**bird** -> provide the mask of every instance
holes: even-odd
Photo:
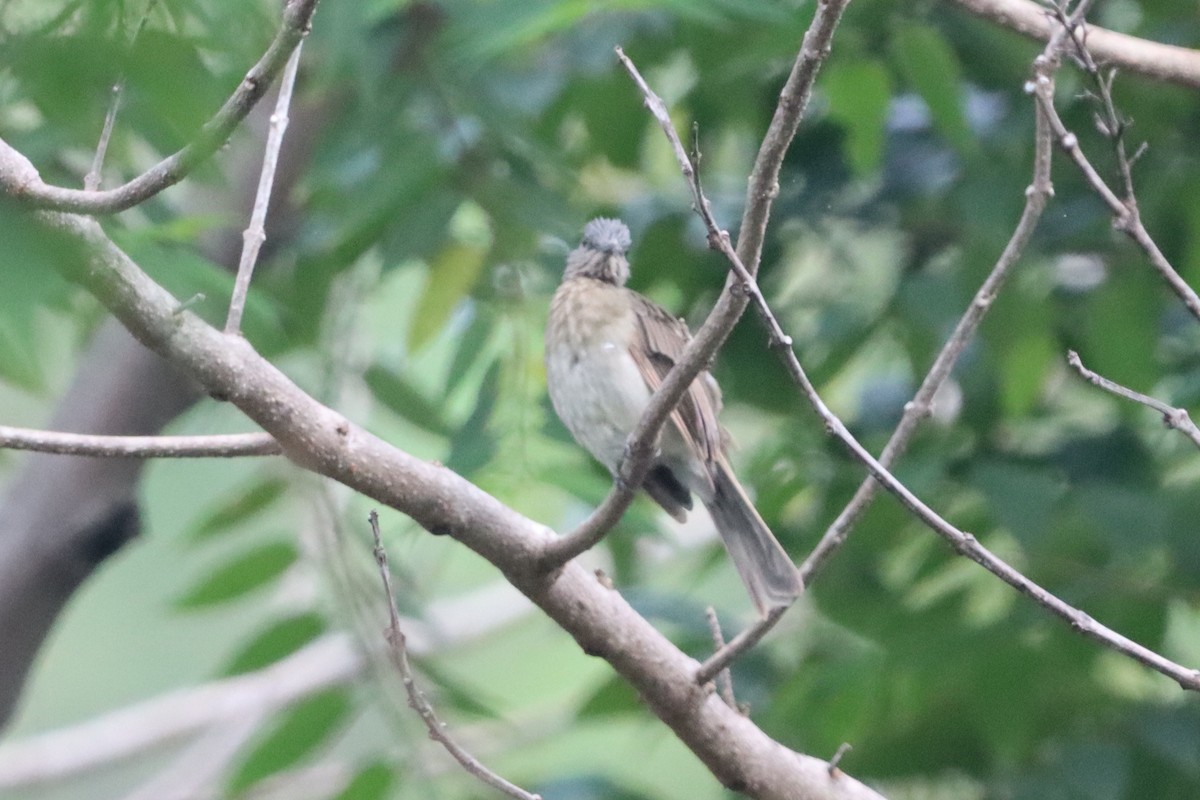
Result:
[[[561,282],[552,298],[545,333],[546,385],[556,413],[577,442],[616,477],[625,452],[626,441],[653,395],[692,337],[686,323],[646,297],[625,286],[630,274],[629,252],[632,242],[628,227],[618,219],[600,217],[585,224],[580,245],[569,253]],[[678,522],[685,522],[696,495],[708,510],[727,551],[758,612],[765,617],[774,608],[790,605],[804,589],[799,571],[756,510],[730,466],[727,453],[728,436],[717,420],[723,401],[716,380],[705,370],[697,376],[663,427],[651,464],[639,488]]]

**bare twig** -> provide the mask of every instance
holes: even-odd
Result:
[[[746,298],[737,293],[729,281],[719,299],[652,397],[626,444],[625,453],[613,486],[603,502],[572,533],[548,543],[537,563],[544,572],[555,569],[598,543],[626,511],[650,464],[658,432],[693,381],[711,361],[746,308]],[[809,99],[817,70],[830,51],[832,35],[849,0],[824,0],[818,6],[792,71],[780,95],[780,100],[753,168],[742,230],[751,231],[739,241],[751,263],[757,264],[762,242],[758,229],[763,228],[778,190],[777,178],[784,155]],[[633,66],[618,46],[616,54],[628,71]]]
[[[430,737],[441,744],[454,759],[469,773],[487,785],[520,800],[541,800],[540,795],[529,793],[491,771],[450,737],[425,696],[416,686],[411,667],[408,660],[406,641],[400,626],[399,614],[391,584],[391,579],[386,552],[382,543],[377,512],[372,510],[368,517],[374,541],[374,554],[379,570],[388,608],[389,624],[386,636],[392,663],[400,675],[411,706],[419,715],[427,727]]]
[[[696,681],[701,684],[706,684],[744,653],[754,647],[774,626],[791,606],[776,606],[768,611],[767,615],[750,627],[745,629],[726,645],[720,648],[711,656],[701,664],[696,673]]]
[[[125,82],[124,69],[112,88],[110,103],[106,114],[101,133],[89,172],[84,177],[84,189],[89,192],[98,190],[102,179],[101,175],[108,145],[119,108]],[[133,33],[127,46],[127,53],[131,53],[159,0],[149,0],[138,24]]]
[[[1103,62],[1119,66],[1122,70],[1194,88],[1200,88],[1200,51],[1185,47],[1163,44],[1089,25],[1089,46]],[[1047,12],[1046,3],[1029,0],[954,0],[957,4],[975,14],[1035,39],[1048,41],[1060,27]]]
[[[1077,353],[1071,349],[1068,353],[1068,362],[1082,377],[1097,387],[1114,395],[1148,407],[1162,415],[1164,425],[1185,435],[1200,448],[1200,428],[1192,421],[1186,408],[1172,406],[1162,401],[1123,386],[1085,367]]]
[[[739,708],[734,693],[731,673],[728,668],[720,670],[716,677],[718,688],[723,700],[732,708]],[[725,646],[725,641],[718,617],[714,608],[710,605],[706,610],[706,617],[711,633],[714,646],[714,652],[720,652]]]
[[[844,757],[853,747],[847,742],[843,742],[837,749],[829,762],[828,769],[831,777],[835,777],[840,774],[839,764]]]
[[[80,456],[130,458],[182,458],[264,456],[281,454],[281,448],[269,433],[254,433],[182,436],[124,436],[83,434],[0,426],[0,449],[11,449]]]
[[[779,192],[778,180],[783,161],[806,110],[818,72],[830,52],[832,38],[849,0],[820,0],[788,78],[782,90],[771,121],[761,144],[749,177],[745,207],[740,225],[737,246],[738,255],[752,274],[756,274],[760,260],[767,224],[774,201]]]
[[[142,202],[183,179],[190,171],[220,148],[253,107],[263,96],[301,40],[307,35],[317,0],[288,0],[280,29],[261,59],[250,69],[235,91],[216,114],[202,126],[196,138],[186,146],[120,187],[104,191],[92,191],[64,188],[44,183],[36,173],[13,176],[0,171],[0,193],[22,201],[31,207],[87,214],[111,214],[127,209]],[[0,151],[8,147],[0,139]]]
[[[284,70],[274,111],[271,117],[261,173],[250,222],[243,235],[243,245],[225,327],[226,334],[239,333],[250,283],[260,248],[265,240],[265,221],[270,201],[280,150],[289,119],[288,114],[303,43],[299,42],[293,51]]]
[[[1040,57],[1035,63],[1036,74],[1033,84],[1033,90],[1038,102],[1046,116],[1056,141],[1081,171],[1087,183],[1112,212],[1114,228],[1126,234],[1145,252],[1151,264],[1194,316],[1200,321],[1200,296],[1184,281],[1159,248],[1144,226],[1132,190],[1132,178],[1127,181],[1127,197],[1123,200],[1107,184],[1080,148],[1077,135],[1066,128],[1055,107],[1053,71],[1057,64]],[[1059,30],[1064,31],[1074,27],[1060,23]],[[1127,175],[1128,169],[1127,162],[1123,167]]]

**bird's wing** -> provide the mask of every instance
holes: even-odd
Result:
[[[691,336],[686,324],[640,294],[628,290],[639,328],[630,348],[630,354],[650,389],[654,392],[681,355]],[[721,405],[720,388],[707,372],[702,372],[691,385],[672,414],[671,418],[693,451],[707,464],[712,464],[721,453],[723,436],[717,418]]]

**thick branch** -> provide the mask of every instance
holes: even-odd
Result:
[[[1088,26],[1088,44],[1093,53],[1105,63],[1119,67],[1124,71],[1200,89],[1200,51],[1155,42],[1092,26]],[[954,0],[970,12],[1032,38],[1047,42],[1058,27],[1045,5],[1027,0]]]
[[[20,200],[34,207],[90,214],[111,214],[127,209],[142,202],[183,179],[195,167],[219,149],[265,93],[302,39],[307,35],[317,0],[289,0],[285,8],[280,30],[262,57],[248,72],[235,91],[216,114],[202,126],[196,139],[183,148],[120,187],[104,191],[76,190],[45,184],[35,170],[14,181],[0,166],[0,193]],[[0,141],[0,153],[9,147]]]

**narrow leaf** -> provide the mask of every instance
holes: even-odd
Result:
[[[281,575],[296,560],[297,554],[294,546],[291,542],[279,541],[259,546],[239,555],[190,588],[174,604],[181,609],[195,609],[222,603],[242,596],[269,583]]]

